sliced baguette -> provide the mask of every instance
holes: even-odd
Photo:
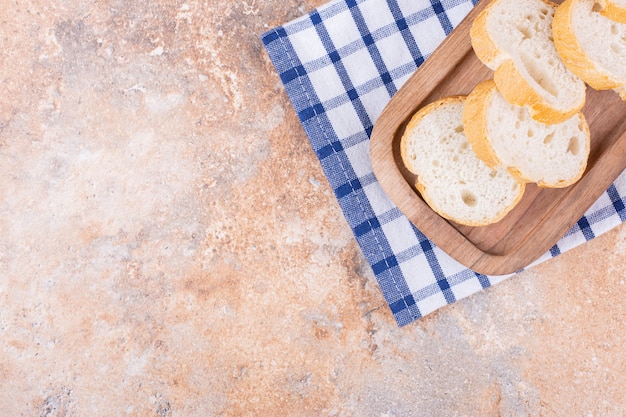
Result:
[[[601,8],[600,12],[605,16],[617,22],[626,24],[626,0],[597,0],[597,2]]]
[[[556,124],[544,124],[531,118],[526,108],[511,104],[499,93],[493,80],[488,80],[477,85],[467,98],[463,113],[464,130],[467,138],[477,156],[488,166],[493,169],[507,169],[514,176],[525,182],[532,182],[542,187],[553,188],[560,188],[568,186],[579,180],[585,171],[590,150],[590,131],[583,113],[578,113],[566,121]]]
[[[519,106],[526,106],[533,118],[544,123],[558,123],[568,119],[580,111],[585,102],[585,84],[563,64],[553,44],[551,24],[557,5],[546,0],[494,0],[486,9],[481,12],[472,25],[470,33],[473,48],[477,56],[486,66],[495,71],[494,78],[499,90],[508,101]]]
[[[412,117],[401,139],[401,151],[402,159],[407,169],[417,176],[415,185],[424,200],[432,209],[443,217],[458,223],[471,226],[483,226],[496,222],[501,219],[516,205],[523,195],[525,185],[513,177],[505,170],[492,170],[476,157],[463,132],[462,115],[465,97],[448,97],[425,106]]]
[[[555,14],[553,27],[555,47],[566,66],[596,90],[615,90],[626,101],[626,24],[618,23],[604,16],[593,6],[597,3],[593,0],[566,0],[558,8]]]

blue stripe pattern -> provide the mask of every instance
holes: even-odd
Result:
[[[264,33],[261,39],[346,218],[399,326],[408,324],[438,309],[491,286],[507,278],[482,275],[463,267],[444,253],[409,222],[385,195],[372,172],[369,157],[369,139],[375,122],[385,105],[411,74],[415,71],[479,0],[333,0],[323,6],[295,20]],[[626,175],[622,175],[557,244],[537,262],[548,259],[593,238],[626,220]]]

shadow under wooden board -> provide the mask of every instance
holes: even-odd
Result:
[[[493,78],[493,72],[481,63],[472,50],[469,33],[474,18],[489,4],[491,0],[482,0],[392,98],[377,120],[371,136],[370,151],[374,173],[387,195],[417,228],[440,248],[462,264],[476,272],[491,275],[501,275],[515,272],[527,266],[546,252],[574,225],[626,167],[626,103],[613,91],[596,91],[587,86],[587,100],[583,112],[589,124],[591,135],[591,150],[587,168],[582,178],[574,185],[561,189],[543,189],[528,183],[522,200],[504,219],[492,225],[477,227],[460,225],[442,218],[425,203],[414,186],[415,176],[404,168],[400,154],[400,139],[411,116],[420,108],[436,100],[447,96],[466,95],[480,82]]]

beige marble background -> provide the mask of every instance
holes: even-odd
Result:
[[[261,33],[321,5],[322,1],[286,0],[162,1],[0,0],[0,416],[9,416],[525,416],[624,416],[626,412],[626,228],[620,227],[586,245],[401,329],[397,328],[366,261],[362,257],[258,37]]]

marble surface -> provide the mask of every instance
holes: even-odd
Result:
[[[398,328],[356,243],[258,38],[265,30],[299,16],[324,2],[293,0],[157,1],[1,0],[0,27],[0,415],[5,416],[476,416],[625,416],[626,412],[626,228],[620,227],[587,244],[403,328]]]

